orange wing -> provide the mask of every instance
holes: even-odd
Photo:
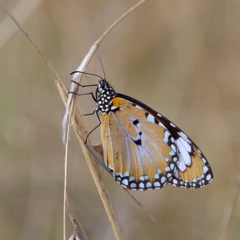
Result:
[[[126,188],[144,190],[161,188],[167,184],[172,184],[175,186],[190,188],[196,188],[201,187],[211,181],[213,177],[210,166],[205,158],[195,144],[177,127],[164,117],[140,102],[127,96],[121,97],[116,97],[112,99],[112,111],[101,116],[101,134],[104,153],[105,164],[112,174],[116,181]]]

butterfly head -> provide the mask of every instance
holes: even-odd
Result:
[[[102,114],[107,113],[108,113],[111,111],[112,103],[112,99],[116,96],[116,92],[115,91],[109,83],[104,79],[102,80],[100,80],[96,90],[96,96],[98,108],[97,108]]]

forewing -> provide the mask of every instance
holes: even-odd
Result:
[[[113,105],[116,109],[108,114],[102,115],[101,132],[105,163],[117,182],[130,189],[137,189],[144,190],[161,188],[172,181],[178,160],[176,151],[178,150],[174,139],[166,128],[162,125],[149,121],[149,113],[145,110],[134,105],[130,102],[120,98],[113,98]]]

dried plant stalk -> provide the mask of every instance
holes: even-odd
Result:
[[[220,240],[226,240],[228,236],[230,223],[232,218],[234,208],[235,208],[239,193],[240,187],[240,162],[239,160],[237,171],[238,169],[237,174],[235,182],[235,186],[233,190],[232,191],[231,198],[230,198],[228,203],[226,206],[224,216],[222,222],[222,230],[220,236]],[[240,156],[239,159],[240,161]]]
[[[111,223],[116,239],[125,239],[124,233],[123,231],[114,207],[108,195],[107,191],[104,186],[104,181],[103,181],[101,172],[99,164],[88,150],[82,139],[81,133],[84,129],[85,127],[82,122],[80,115],[76,107],[73,108],[74,113],[71,118],[72,127],[73,127],[77,135],[80,144],[83,150],[84,155],[89,166],[90,170],[93,175],[94,180],[102,200],[107,214]],[[67,98],[68,94],[67,90],[63,84],[60,81],[56,80],[56,84],[58,88],[60,94],[65,104],[67,104]]]

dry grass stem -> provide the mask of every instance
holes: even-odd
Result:
[[[116,239],[125,239],[125,236],[120,223],[114,207],[111,201],[106,189],[105,189],[100,167],[98,163],[94,158],[93,156],[88,150],[82,139],[82,135],[81,135],[85,127],[82,122],[81,117],[76,107],[74,107],[73,112],[71,119],[71,123],[77,135],[77,137],[82,148],[83,152],[84,155],[88,164],[96,185],[104,206],[109,219],[113,229]],[[63,101],[64,101],[65,105],[67,104],[67,100],[68,92],[64,85],[60,82],[61,81],[56,80],[56,84]]]
[[[220,235],[220,240],[226,240],[228,235],[230,224],[234,208],[235,208],[236,204],[236,202],[238,198],[240,187],[240,162],[239,161],[237,170],[238,169],[236,178],[235,183],[235,187],[231,196],[232,196],[229,201],[225,209],[225,211],[222,223],[222,231]],[[240,159],[240,156],[239,159],[240,160]]]
[[[69,205],[67,195],[66,198],[66,209],[70,219],[71,219],[72,224],[74,228],[74,232],[73,233],[70,237],[69,240],[88,240],[88,238],[83,228],[77,219],[72,212]]]

